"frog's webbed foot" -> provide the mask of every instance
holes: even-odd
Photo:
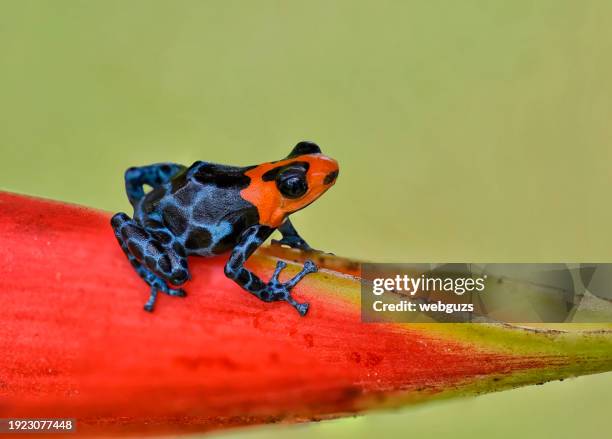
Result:
[[[185,290],[181,289],[171,289],[169,288],[167,292],[164,292],[170,296],[179,297],[185,297],[187,296],[187,292]]]
[[[297,238],[289,237],[284,237],[279,240],[271,240],[271,244],[280,246],[285,245],[290,247],[296,249],[312,253],[321,253],[321,254],[334,256],[334,253],[328,252],[310,247],[302,238],[298,236]]]
[[[273,240],[270,242],[274,245],[285,245],[297,249],[310,252],[319,252],[311,248],[301,237],[297,236],[298,237],[284,237],[279,240]]]
[[[271,241],[273,245],[286,245],[293,248],[309,252],[322,253],[327,253],[320,250],[314,249],[301,237],[295,229],[288,217],[283,224],[278,228],[282,235],[282,239],[278,240],[273,240]]]
[[[154,308],[156,301],[158,293],[161,292],[166,294],[170,296],[179,297],[186,297],[187,293],[182,289],[172,289],[168,287],[165,281],[151,273],[149,274],[156,278],[152,281],[150,295],[145,305],[144,306],[144,310],[148,312],[152,312]],[[148,283],[150,282],[145,279]]]
[[[264,289],[260,294],[261,299],[265,301],[278,301],[283,300],[289,303],[297,310],[300,315],[304,316],[307,312],[309,307],[309,303],[299,303],[292,297],[290,291],[302,278],[311,273],[317,272],[317,267],[312,261],[307,260],[300,272],[287,282],[280,282],[279,278],[280,272],[288,265],[283,261],[278,261],[276,268],[270,280],[266,285]]]

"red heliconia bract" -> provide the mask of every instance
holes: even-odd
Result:
[[[187,298],[160,296],[153,314],[142,311],[149,289],[135,273],[117,244],[106,212],[8,193],[0,193],[0,417],[75,417],[79,434],[154,434],[209,430],[239,425],[318,419],[456,394],[470,394],[612,369],[612,338],[609,332],[574,334],[534,332],[494,325],[408,324],[373,324],[360,322],[358,263],[320,254],[318,263],[327,268],[307,277],[293,291],[298,300],[310,302],[310,312],[303,318],[287,303],[262,303],[224,276],[225,257],[189,259],[193,279],[186,284]],[[299,252],[276,248],[259,251],[246,265],[267,280],[278,258],[303,258]],[[294,274],[299,266],[291,263],[284,278]]]

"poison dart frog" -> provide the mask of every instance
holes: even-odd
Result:
[[[128,198],[134,209],[133,219],[124,213],[117,213],[110,219],[116,238],[134,269],[151,288],[149,297],[143,309],[152,312],[159,292],[182,298],[187,294],[180,286],[190,279],[187,257],[191,255],[210,256],[231,252],[224,269],[225,275],[246,290],[265,302],[287,301],[303,316],[307,313],[309,304],[297,302],[291,295],[291,290],[306,275],[317,271],[316,265],[308,259],[298,274],[287,282],[279,282],[279,275],[287,264],[279,260],[269,282],[265,282],[244,267],[245,261],[277,228],[283,236],[279,243],[303,250],[312,250],[296,231],[288,216],[313,202],[335,183],[339,170],[337,162],[321,153],[321,149],[315,143],[303,141],[297,144],[285,159],[253,166],[237,167],[198,161],[189,167],[172,163],[162,163],[130,168],[125,172],[125,185]],[[144,185],[151,186],[151,190],[145,194]]]

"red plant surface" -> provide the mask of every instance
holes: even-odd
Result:
[[[287,303],[262,303],[223,275],[224,258],[190,258],[193,280],[186,285],[188,298],[160,296],[154,313],[142,311],[149,292],[143,281],[135,274],[116,242],[106,212],[7,193],[0,193],[0,310],[0,409],[1,417],[76,417],[79,433],[170,433],[207,430],[237,425],[317,419],[459,392],[471,393],[573,375],[571,354],[553,351],[547,343],[534,350],[487,342],[482,328],[450,331],[451,325],[417,325],[365,324],[360,321],[358,279],[338,271],[358,273],[358,265],[341,263],[330,257],[327,270],[309,276],[295,288],[296,297],[311,304],[308,315],[302,318]],[[266,279],[270,276],[277,259],[261,252],[249,261],[249,267]],[[582,363],[591,359],[593,365],[578,374],[611,369],[610,356],[580,354]],[[296,252],[277,250],[276,256],[291,257]],[[496,337],[509,329],[493,328]],[[294,274],[298,267],[293,265],[284,276]]]

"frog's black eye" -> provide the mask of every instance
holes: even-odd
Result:
[[[283,196],[293,199],[303,196],[308,191],[308,187],[304,171],[300,169],[288,169],[278,174],[276,181],[277,187]]]

